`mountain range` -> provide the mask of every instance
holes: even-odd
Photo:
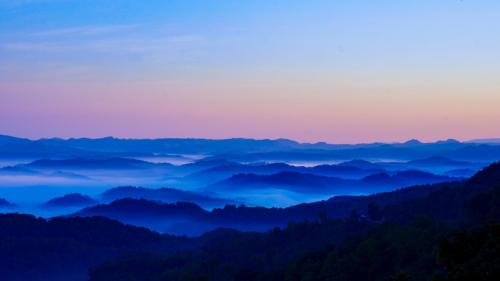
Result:
[[[465,161],[481,161],[490,162],[500,158],[500,146],[489,143],[461,142],[454,140],[448,140],[429,143],[425,143],[415,140],[402,143],[340,144],[314,143],[302,143],[285,139],[268,140],[244,139],[224,139],[220,140],[200,139],[120,139],[111,137],[94,139],[83,138],[77,139],[46,139],[32,140],[7,136],[0,136],[0,155],[5,158],[42,158],[47,157],[70,158],[82,157],[86,158],[101,157],[171,156],[194,155],[219,156],[231,161],[242,162],[268,161],[313,160],[364,159],[374,159],[379,158],[409,160],[437,156],[447,157]]]
[[[500,201],[500,163],[491,165],[464,181],[408,187],[394,191],[366,196],[338,196],[325,201],[301,204],[287,208],[272,208],[233,206],[207,211],[191,203],[166,204],[140,199],[123,199],[104,205],[84,209],[77,215],[92,216],[87,218],[71,216],[46,220],[27,215],[8,214],[0,216],[0,272],[6,281],[73,280],[79,281],[128,280],[184,280],[189,277],[198,280],[305,280],[307,275],[315,280],[324,280],[324,276],[335,276],[336,280],[366,280],[371,275],[375,281],[413,279],[428,281],[439,277],[446,281],[463,280],[495,280],[487,277],[497,277],[498,257],[493,250],[500,246],[498,223],[500,219],[498,208]],[[175,218],[189,219],[200,218],[199,223],[239,224],[269,226],[265,232],[241,232],[229,229],[218,229],[193,238],[162,235],[143,228],[127,225],[95,215],[114,217],[122,220],[158,218],[159,222]],[[487,274],[481,268],[491,269]]]
[[[445,176],[441,176],[419,171],[401,171],[391,175],[386,173],[378,173],[370,175],[358,180],[354,180],[322,176],[311,174],[292,172],[282,172],[275,174],[267,175],[245,174],[238,174],[209,186],[205,189],[212,191],[249,190],[268,189],[282,189],[300,193],[325,194],[343,194],[362,193],[367,194],[390,190],[390,189],[418,184],[425,184],[458,180],[458,179]]]
[[[179,234],[198,235],[204,232],[221,227],[229,227],[246,231],[262,231],[280,225],[284,225],[291,221],[300,221],[313,218],[321,211],[326,211],[331,217],[338,217],[347,216],[352,210],[357,209],[361,210],[365,209],[369,202],[377,202],[383,205],[407,198],[415,198],[426,195],[450,183],[410,187],[391,192],[368,196],[336,197],[326,201],[300,204],[286,208],[270,208],[227,205],[223,208],[216,208],[211,211],[206,210],[193,203],[179,203],[169,204],[141,199],[122,199],[93,207],[85,208],[72,216],[104,216],[135,225],[148,227],[158,231]],[[290,186],[297,184],[311,184],[310,175],[297,174],[298,179],[285,174],[275,178],[271,176],[272,184],[276,185],[275,180],[285,179]],[[313,176],[318,184],[323,184],[330,183],[331,178]],[[252,175],[252,186],[256,177],[260,180],[261,176]],[[235,186],[242,187],[233,181],[228,187]],[[397,178],[406,178],[405,173],[401,173]],[[378,177],[374,177],[373,181],[379,181]],[[242,175],[246,181],[248,175]]]
[[[52,159],[40,159],[24,165],[20,165],[21,168],[32,169],[48,169],[81,170],[99,170],[103,169],[112,170],[144,169],[161,168],[168,168],[172,166],[171,164],[165,163],[158,164],[134,159],[124,158],[70,158],[68,159],[60,159],[56,160]]]
[[[94,268],[90,274],[90,281],[104,281],[118,273],[130,280],[140,280],[148,272],[159,272],[148,276],[149,280],[184,280],[183,276],[208,280],[248,280],[252,281],[327,280],[357,281],[368,280],[382,281],[387,280],[442,280],[446,281],[471,280],[491,281],[500,276],[499,257],[497,250],[500,246],[500,213],[497,208],[500,203],[500,164],[494,164],[464,182],[434,185],[417,188],[426,191],[412,194],[417,196],[403,196],[398,200],[381,206],[372,200],[362,214],[354,208],[348,217],[341,220],[332,219],[321,209],[315,220],[292,223],[282,228],[275,228],[265,233],[242,233],[227,231],[216,231],[211,234],[218,238],[209,241],[178,264],[171,264],[181,256],[148,254],[123,257]],[[408,194],[416,191],[412,188],[384,194],[390,198],[396,193]],[[448,205],[445,199],[451,199]]]
[[[48,201],[41,206],[44,208],[59,208],[78,207],[82,208],[87,206],[94,205],[98,204],[98,201],[88,196],[77,193],[71,193],[63,196],[54,198]]]
[[[155,189],[139,187],[125,186],[110,189],[102,193],[100,197],[103,201],[108,202],[126,198],[137,199],[143,199],[155,201],[160,201],[164,203],[187,202],[191,202],[199,205],[205,208],[219,207],[230,204],[236,204],[237,202],[233,200],[219,198],[213,197],[199,193],[170,188],[163,188]]]

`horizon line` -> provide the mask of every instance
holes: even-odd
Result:
[[[117,137],[112,135],[91,137],[82,136],[74,137],[38,137],[40,138],[25,137],[0,133],[0,137],[8,137],[33,141],[38,141],[56,139],[65,141],[72,140],[86,139],[91,140],[109,139],[126,140],[211,140],[215,141],[232,140],[244,140],[267,141],[290,141],[299,144],[309,144],[346,145],[357,145],[380,144],[402,144],[414,142],[415,143],[429,144],[443,142],[475,143],[500,142],[500,137],[490,137],[466,139],[451,138],[443,139],[439,139],[424,141],[418,138],[413,138],[404,140],[384,141],[349,142],[338,143],[321,140],[315,141],[315,142],[301,141],[291,138],[282,137],[278,138],[266,138],[244,137],[209,138],[201,137]]]

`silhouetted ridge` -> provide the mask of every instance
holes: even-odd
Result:
[[[207,168],[211,168],[219,166],[223,166],[240,165],[239,163],[229,161],[223,158],[216,157],[214,158],[208,158],[199,160],[195,162],[183,165],[184,167],[188,167],[193,168],[193,167],[207,169]]]
[[[87,216],[98,215],[111,216],[111,218],[118,218],[122,217],[135,218],[160,217],[168,218],[171,217],[200,217],[206,214],[207,212],[196,204],[185,202],[178,202],[170,204],[142,199],[136,199],[126,198],[114,201],[108,204],[103,204],[86,208],[75,214],[77,216]]]
[[[61,139],[57,138],[33,140],[4,136],[0,140],[0,154],[5,157],[50,158],[68,158],[81,157],[85,158],[136,157],[168,156],[173,157],[183,154],[192,154],[223,157],[230,161],[248,162],[286,160],[342,160],[355,158],[364,159],[385,158],[403,160],[425,158],[435,156],[441,156],[459,160],[470,160],[491,161],[500,158],[500,146],[492,144],[481,145],[474,143],[465,143],[452,140],[424,143],[414,140],[403,143],[335,144],[319,143],[299,143],[291,140],[226,139],[219,140],[205,139],[121,139],[112,137],[92,139],[86,138],[74,139]]]
[[[371,175],[366,177],[362,179],[364,182],[375,183],[384,183],[389,182],[392,178],[391,176],[386,173],[376,173],[378,174]]]
[[[476,172],[474,170],[470,169],[455,169],[444,172],[446,173],[444,174],[451,177],[471,178]]]
[[[486,167],[477,173],[468,180],[467,179],[467,184],[473,186],[479,186],[481,187],[491,185],[495,183],[499,183],[500,185],[500,162],[496,162]]]
[[[310,174],[318,176],[322,176],[335,177],[347,179],[358,179],[384,170],[380,169],[365,169],[344,165],[320,165],[311,167],[295,166],[282,163],[277,163],[267,164],[257,163],[255,164],[235,164],[218,166],[193,173],[186,177],[187,180],[202,184],[212,184],[238,174],[271,175],[284,172],[290,172],[306,174]]]
[[[183,203],[173,204],[164,204],[157,202],[144,200],[126,199],[119,200],[105,205],[100,205],[84,209],[74,215],[82,216],[100,215],[137,225],[151,227],[156,230],[173,233],[194,235],[221,227],[232,227],[240,230],[263,231],[276,226],[283,226],[290,222],[296,222],[315,219],[320,212],[324,212],[332,218],[346,218],[354,209],[360,213],[366,213],[368,206],[374,202],[383,207],[387,205],[425,197],[437,190],[445,188],[451,184],[436,184],[425,186],[417,186],[403,189],[392,192],[382,193],[369,196],[347,196],[335,197],[326,201],[300,204],[286,208],[276,208],[254,207],[227,205],[223,208],[216,208],[211,211],[207,211],[196,205]],[[177,223],[176,227],[171,226]]]
[[[426,180],[435,178],[444,179],[448,178],[449,179],[448,177],[438,176],[431,173],[421,171],[417,170],[409,170],[405,171],[398,172],[392,177],[402,180],[408,179],[409,180]]]
[[[104,192],[101,196],[105,201],[112,201],[125,198],[142,199],[161,201],[167,203],[172,203],[181,201],[184,202],[191,202],[209,208],[220,206],[227,204],[235,203],[234,201],[220,198],[215,198],[193,192],[169,188],[150,189],[148,188],[128,186],[124,186],[111,189]]]
[[[76,215],[102,215],[140,225],[149,219],[165,223],[169,221],[181,218],[185,226],[195,230],[195,225],[202,225],[204,230],[214,229],[218,227],[233,227],[240,229],[261,231],[274,226],[282,226],[290,222],[294,222],[315,218],[320,211],[333,218],[344,218],[349,216],[353,210],[361,214],[366,214],[371,203],[375,203],[381,208],[386,219],[397,221],[410,221],[416,216],[422,214],[434,215],[438,219],[445,221],[460,219],[464,216],[458,210],[463,210],[465,203],[475,195],[489,189],[477,189],[478,182],[486,186],[493,186],[500,183],[498,175],[500,171],[498,163],[487,168],[465,183],[461,181],[404,188],[399,190],[366,196],[347,196],[335,197],[329,200],[297,205],[286,208],[272,208],[237,206],[229,205],[223,208],[217,208],[209,212],[196,205],[184,203],[174,204],[164,204],[143,200],[122,199],[106,205],[101,205],[83,210]],[[261,183],[263,178],[268,182],[284,177],[295,183],[300,183],[304,176],[309,184],[309,175],[305,174],[285,172],[270,176],[250,175],[244,174],[235,176],[236,182],[240,179],[255,181]],[[390,176],[385,174],[369,177],[370,181],[375,181],[379,177],[383,177],[384,182],[389,178],[394,179],[429,175],[418,171],[407,171]],[[168,227],[162,231],[173,230]],[[323,179],[328,177],[318,177]]]
[[[48,159],[41,159],[25,165],[23,166],[30,168],[37,168],[41,169],[48,168],[56,168],[79,169],[141,169],[151,167],[159,164],[156,164],[144,161],[134,159],[122,158],[90,159],[92,158],[73,158],[71,159],[56,160]],[[167,164],[160,164],[162,165],[169,165]]]
[[[450,159],[445,157],[439,156],[434,156],[427,158],[419,159],[407,162],[407,163],[412,165],[429,166],[458,166],[456,167],[465,166],[470,166],[472,163],[467,162],[463,161],[458,161]]]
[[[323,201],[298,205],[287,208],[272,208],[232,206],[206,211],[192,203],[165,204],[144,200],[124,199],[82,210],[79,214],[84,216],[105,215],[136,224],[154,220],[159,224],[171,221],[178,230],[180,226],[190,230],[199,226],[198,233],[220,227],[232,227],[245,230],[270,230],[264,233],[242,233],[228,229],[219,229],[196,238],[182,238],[162,235],[143,229],[125,225],[101,217],[83,218],[59,218],[51,220],[37,219],[31,216],[0,216],[0,275],[10,281],[8,273],[15,272],[22,281],[61,280],[83,280],[90,266],[90,281],[128,280],[141,281],[147,279],[152,281],[169,280],[227,280],[266,281],[325,280],[325,276],[347,281],[370,280],[382,281],[393,280],[408,280],[409,276],[417,280],[482,280],[486,276],[498,280],[498,227],[482,227],[483,223],[498,222],[500,218],[500,165],[496,163],[484,169],[469,180],[412,187],[368,196],[342,196]],[[457,228],[466,229],[465,233],[450,237],[450,232]],[[192,251],[174,254],[161,254],[179,249],[189,249]],[[398,176],[421,176],[411,171]],[[115,256],[140,250],[117,259]],[[469,229],[481,226],[478,231]],[[397,177],[396,173],[387,176]],[[479,265],[486,265],[485,270]]]
[[[393,175],[385,173],[381,173],[370,175],[359,180],[322,176],[306,173],[290,172],[286,171],[275,174],[267,175],[245,174],[240,174],[234,175],[228,179],[219,182],[209,186],[206,190],[223,190],[261,188],[279,188],[297,192],[312,193],[349,194],[354,190],[359,193],[371,193],[385,191],[392,188],[408,186],[418,184],[425,184],[452,181],[457,179],[445,176],[441,176],[419,171],[408,171],[398,172]]]
[[[500,190],[500,163],[494,163],[485,168],[466,181],[448,185],[443,188],[436,191],[423,198],[412,200],[402,203],[389,206],[384,210],[385,214],[388,219],[400,222],[409,221],[419,215],[426,215],[431,216],[437,220],[443,221],[449,223],[455,223],[470,220],[466,206],[478,196],[484,196],[484,194],[490,194],[485,197],[494,196],[496,191]],[[484,200],[485,204],[488,201]]]
[[[254,188],[258,187],[269,188],[283,188],[299,192],[325,192],[331,188],[333,189],[336,185],[349,180],[344,180],[331,177],[327,177],[310,174],[291,172],[284,171],[276,174],[268,175],[244,174],[238,174],[208,187],[207,190],[223,190],[243,188]]]
[[[16,207],[16,204],[14,204],[5,199],[1,198],[0,199],[0,208],[12,208]]]
[[[409,140],[403,143],[403,144],[408,145],[420,145],[424,144],[420,141],[416,139],[412,139],[410,140]]]
[[[81,207],[98,204],[97,203],[97,201],[88,196],[77,193],[73,193],[52,199],[42,205],[46,208],[69,207]]]
[[[0,168],[0,173],[5,174],[36,174],[36,172],[32,170],[23,167],[17,166],[6,166],[8,167],[4,167]]]
[[[500,183],[499,178],[500,166],[493,164],[468,181],[416,186],[382,194],[358,197],[337,197],[326,201],[299,205],[284,209],[253,208],[229,206],[212,212],[221,215],[230,213],[231,217],[246,220],[254,212],[267,219],[275,214],[289,214],[293,212],[305,216],[315,210],[316,219],[289,224],[286,228],[275,228],[265,233],[240,233],[229,230],[216,231],[203,236],[212,238],[198,251],[181,261],[178,256],[151,257],[151,255],[104,264],[91,271],[91,281],[106,281],[117,272],[130,274],[125,276],[134,281],[139,281],[143,277],[141,269],[147,268],[149,272],[158,272],[152,280],[183,280],[184,275],[210,281],[223,280],[277,281],[330,280],[357,281],[418,280],[429,281],[433,280],[454,281],[470,280],[493,281],[500,277],[499,255],[500,241],[500,225],[483,225],[487,223],[500,222]],[[343,203],[353,208],[351,214],[342,220],[333,220],[328,216]]]
[[[87,274],[88,268],[96,265],[119,255],[134,251],[154,251],[158,253],[166,253],[178,250],[195,248],[197,241],[189,241],[185,238],[159,234],[146,229],[123,224],[103,217],[79,218],[54,218],[49,220],[35,217],[30,215],[10,214],[0,214],[0,274],[2,280],[9,281],[27,280],[32,281],[60,280],[83,281],[88,279]]]
[[[21,143],[29,143],[30,141],[30,140],[6,135],[0,135],[0,145],[10,144]]]
[[[339,166],[348,166],[355,167],[363,169],[378,169],[380,168],[378,165],[368,161],[364,160],[359,160],[359,159],[357,160],[352,160],[340,163]]]

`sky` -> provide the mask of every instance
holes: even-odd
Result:
[[[197,0],[0,0],[0,133],[31,138],[54,137],[96,137],[111,136],[132,138],[181,137],[223,138],[235,137],[286,138],[310,142],[352,143],[378,141],[399,141],[415,138],[426,141],[451,138],[462,139],[500,137],[500,0],[414,0],[400,1],[378,0]]]

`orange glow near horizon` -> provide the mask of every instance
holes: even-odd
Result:
[[[41,1],[0,1],[2,16],[0,38],[0,133],[31,138],[50,137],[91,137],[110,136],[138,138],[175,137],[223,138],[234,137],[267,138],[286,138],[310,142],[354,143],[378,141],[402,141],[413,138],[429,141],[452,138],[465,139],[500,137],[500,54],[500,2],[491,0],[465,1],[319,1],[312,3],[296,0],[256,1],[203,1],[199,0],[145,1],[127,0],[125,5],[104,1]]]

